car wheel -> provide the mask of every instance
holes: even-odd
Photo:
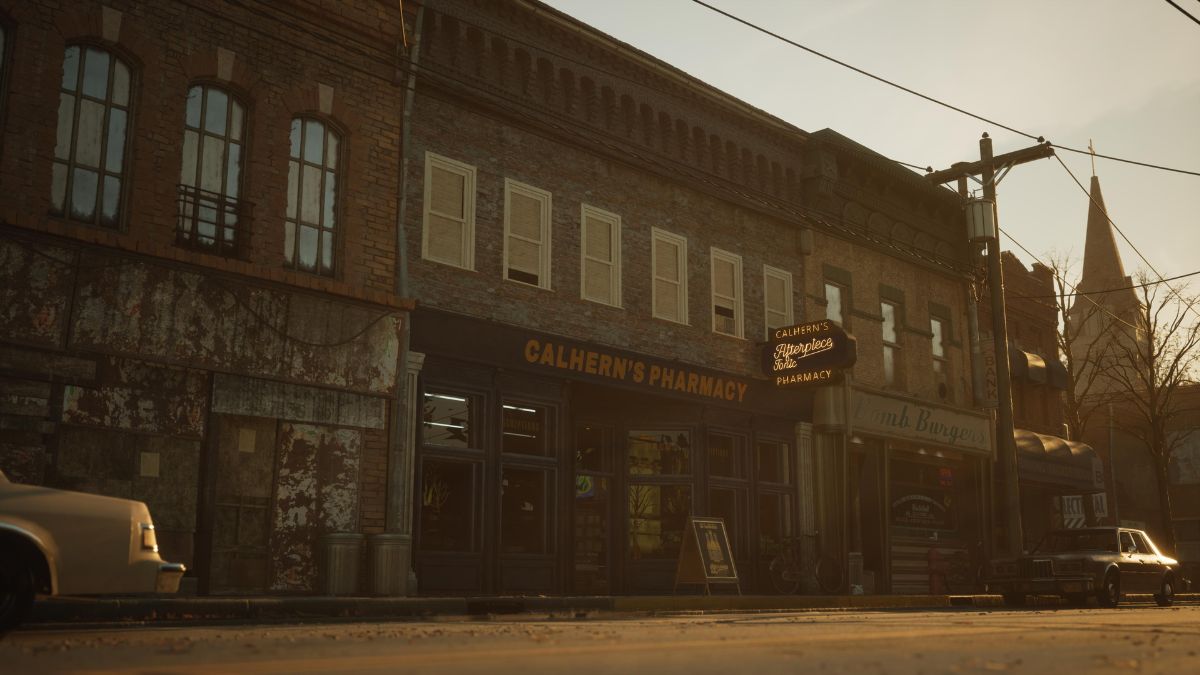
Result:
[[[32,572],[20,557],[13,553],[5,552],[0,554],[0,633],[6,632],[20,623],[28,614],[34,598],[34,586]]]
[[[1110,608],[1118,606],[1120,599],[1120,582],[1119,575],[1115,572],[1111,571],[1106,574],[1103,584],[1097,593],[1098,600],[1101,606]]]
[[[1008,593],[1003,595],[1003,601],[1006,606],[1018,607],[1026,605],[1026,595],[1022,593]]]
[[[1172,605],[1174,596],[1174,582],[1172,578],[1168,576],[1163,579],[1159,594],[1154,595],[1157,606],[1168,607]]]

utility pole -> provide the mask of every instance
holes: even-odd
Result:
[[[993,157],[992,140],[985,132],[979,142],[980,161],[968,163],[957,163],[949,169],[927,174],[926,178],[935,184],[980,176],[984,199],[991,202],[996,234],[987,241],[988,282],[991,296],[993,339],[997,377],[997,405],[996,434],[997,444],[996,471],[1002,485],[999,502],[992,507],[1002,516],[1002,530],[1001,553],[1010,556],[1019,555],[1024,551],[1013,415],[1011,371],[1008,355],[1008,335],[1000,249],[998,211],[995,206],[996,186],[1013,166],[1054,155],[1054,148],[1040,137],[1038,145]]]

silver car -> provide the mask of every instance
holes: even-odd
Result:
[[[0,631],[16,626],[30,610],[35,594],[57,595],[176,593],[185,570],[182,564],[164,562],[159,555],[154,527],[148,508],[142,502],[10,482],[0,470]]]
[[[1049,532],[1032,552],[1015,559],[1001,559],[993,561],[987,585],[990,592],[1001,594],[1008,605],[1023,605],[1027,595],[1059,595],[1076,604],[1083,604],[1093,594],[1103,607],[1115,607],[1126,593],[1152,594],[1160,606],[1170,606],[1180,582],[1179,562],[1162,554],[1143,530],[1115,527],[1092,527],[1090,528],[1057,530]]]

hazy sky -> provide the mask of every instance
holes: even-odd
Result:
[[[1163,0],[709,0],[712,4],[802,44],[953,105],[1063,145],[1085,148],[1093,138],[1097,152],[1200,172],[1200,27]],[[978,158],[978,139],[985,130],[992,136],[996,155],[1032,145],[1032,141],[901,92],[759,33],[687,0],[545,0],[548,4],[807,131],[831,128],[895,160],[938,169]],[[1096,165],[1109,215],[1160,272],[1169,277],[1200,270],[1200,178],[1096,159]],[[1052,251],[1082,257],[1088,200],[1054,158],[1017,166],[997,188],[1001,227],[1044,261]],[[1086,187],[1092,174],[1089,157],[1058,151]],[[1124,242],[1120,242],[1127,274],[1145,265]],[[1199,18],[1200,0],[1175,0]],[[1031,263],[1007,238],[1002,245]]]

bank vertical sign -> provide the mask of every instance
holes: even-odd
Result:
[[[857,356],[855,339],[846,333],[834,322],[827,319],[773,329],[770,341],[763,347],[762,360],[763,372],[779,387],[798,386],[829,383],[840,377],[841,372],[855,363]]]

